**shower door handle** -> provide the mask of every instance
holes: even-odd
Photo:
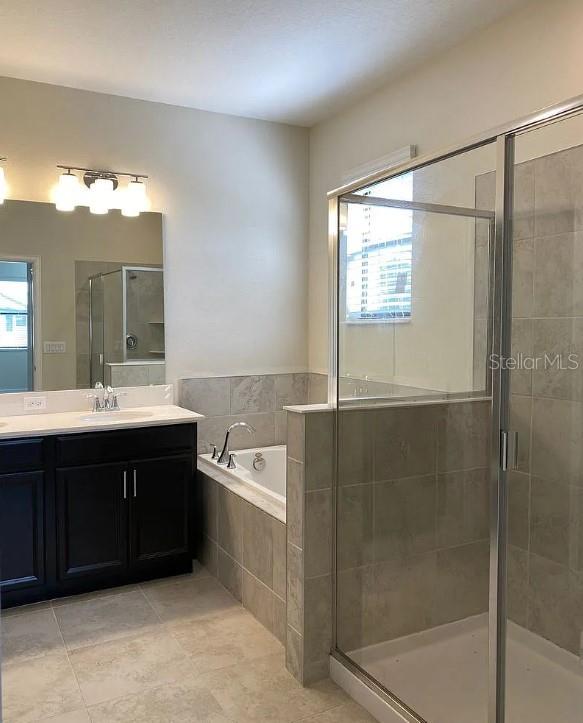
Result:
[[[500,466],[503,471],[514,470],[518,468],[518,433],[515,431],[510,431],[505,430],[501,431],[500,450],[501,457]]]

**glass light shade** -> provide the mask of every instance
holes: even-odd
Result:
[[[55,194],[55,205],[57,210],[67,212],[75,210],[79,197],[79,182],[77,176],[69,172],[65,172],[59,178],[59,182]]]
[[[0,204],[3,204],[6,196],[7,188],[4,169],[3,167],[0,167]]]
[[[100,215],[107,214],[111,205],[114,186],[112,179],[98,178],[90,185],[89,200],[89,208],[91,213]]]
[[[128,217],[137,217],[142,212],[147,210],[149,205],[146,193],[145,184],[141,181],[137,179],[130,182],[125,189],[121,210],[122,215]]]

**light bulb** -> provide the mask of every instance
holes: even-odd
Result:
[[[89,208],[91,213],[100,215],[107,214],[110,208],[114,187],[113,180],[105,178],[98,178],[90,185],[89,200]]]
[[[79,199],[79,182],[77,176],[68,170],[59,177],[59,183],[55,192],[55,205],[57,210],[67,212],[74,211]]]
[[[7,190],[7,186],[5,176],[4,168],[0,166],[0,204],[3,204],[5,199]]]
[[[149,205],[146,193],[145,184],[137,178],[128,184],[124,191],[124,195],[121,210],[122,215],[128,217],[137,217],[140,213],[148,209]]]

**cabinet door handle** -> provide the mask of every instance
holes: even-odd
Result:
[[[137,473],[136,469],[133,469],[133,498],[137,497]]]
[[[123,472],[123,493],[124,499],[127,499],[127,472],[125,469]]]

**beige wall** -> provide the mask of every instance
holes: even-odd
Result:
[[[583,92],[580,69],[583,61],[583,4],[577,0],[541,1],[532,4],[471,38],[467,41],[311,130],[310,139],[310,237],[309,270],[310,275],[309,354],[311,371],[324,371],[327,367],[327,283],[322,271],[327,265],[327,191],[342,184],[342,176],[359,165],[409,144],[415,144],[421,154],[461,141],[484,130],[548,105]]]
[[[40,362],[40,377],[38,386],[44,390],[72,389],[76,387],[76,327],[75,306],[76,302],[75,261],[83,260],[87,261],[128,262],[155,265],[162,263],[162,239],[161,215],[153,213],[144,214],[136,219],[126,219],[117,211],[104,216],[93,216],[83,207],[70,214],[57,212],[52,204],[17,201],[7,201],[0,210],[0,257],[7,256],[38,260],[40,272],[36,280],[40,289],[40,328],[37,335],[37,363]],[[65,354],[42,354],[42,341],[66,341]]]
[[[9,160],[7,172],[12,198],[46,201],[57,178],[56,163],[134,171],[151,175],[149,190],[154,210],[164,212],[166,332],[167,373],[169,382],[183,376],[304,371],[307,364],[307,217],[308,133],[307,129],[3,78],[0,82],[2,105],[0,147]]]

